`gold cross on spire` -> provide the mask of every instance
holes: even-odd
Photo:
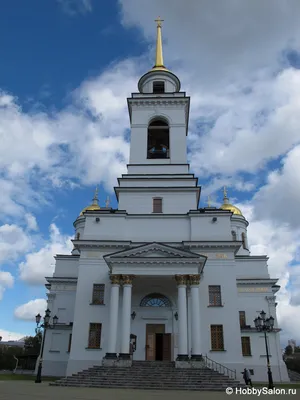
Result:
[[[225,185],[223,190],[224,198],[227,198],[227,192],[226,187]]]
[[[154,69],[166,69],[164,66],[163,58],[162,41],[162,36],[161,29],[163,20],[159,17],[155,21],[157,24],[157,32],[156,49],[156,53]]]
[[[161,27],[162,26],[162,22],[163,22],[165,21],[161,19],[160,16],[154,21],[157,23],[157,27]]]

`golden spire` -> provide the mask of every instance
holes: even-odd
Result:
[[[96,186],[95,192],[92,205],[98,205],[98,186]]]
[[[163,58],[162,41],[162,36],[161,29],[163,20],[159,17],[155,21],[157,24],[157,35],[156,48],[156,52],[155,67],[154,65],[153,69],[166,69],[163,62]]]
[[[223,189],[224,199],[228,199],[227,194],[226,186],[225,185]]]

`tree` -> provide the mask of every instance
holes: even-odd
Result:
[[[42,334],[39,330],[39,332],[37,332],[36,336],[29,336],[24,339],[25,344],[24,347],[24,354],[29,355],[38,355],[40,351],[40,349],[42,338]]]
[[[293,354],[293,349],[291,345],[287,345],[289,346],[286,346],[285,351],[285,356],[289,356]]]

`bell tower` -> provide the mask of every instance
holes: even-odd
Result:
[[[187,151],[186,138],[188,127],[188,120],[190,100],[184,92],[180,92],[180,81],[177,76],[167,69],[164,65],[162,43],[162,21],[159,17],[156,21],[157,25],[157,34],[155,63],[152,69],[142,76],[138,83],[138,87],[139,93],[133,93],[131,98],[128,99],[128,105],[130,118],[131,130],[130,165],[135,164],[160,165],[187,164]]]
[[[131,97],[127,99],[130,120],[131,132],[130,155],[128,167],[128,174],[122,176],[119,180],[119,186],[115,188],[120,210],[125,210],[129,213],[140,214],[181,214],[198,208],[200,189],[197,185],[197,180],[194,175],[189,173],[189,166],[187,162],[187,144],[188,122],[190,103],[190,99],[185,93],[180,91],[180,81],[178,77],[165,67],[163,59],[162,36],[162,21],[159,17],[156,21],[157,25],[157,33],[155,63],[153,67],[138,80],[138,93],[132,93]]]

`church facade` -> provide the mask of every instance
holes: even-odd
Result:
[[[248,248],[247,231],[248,223],[238,208],[231,204],[224,189],[224,203],[220,208],[199,206],[201,188],[196,177],[190,171],[187,161],[187,145],[190,99],[180,88],[180,80],[164,66],[162,55],[161,22],[158,20],[156,60],[155,66],[138,80],[138,93],[133,93],[128,100],[131,134],[130,157],[127,174],[119,178],[115,192],[118,202],[118,209],[112,209],[107,202],[105,207],[99,207],[97,191],[91,205],[83,210],[74,223],[75,230],[74,247],[71,255],[57,255],[53,277],[47,277],[48,305],[52,316],[58,315],[58,323],[55,328],[46,330],[43,358],[43,374],[57,376],[70,375],[96,365],[130,365],[132,360],[165,361],[176,361],[176,365],[181,367],[193,361],[200,361],[205,356],[237,372],[237,379],[241,378],[241,372],[246,366],[251,372],[253,381],[267,381],[267,368],[264,335],[256,330],[253,321],[262,309],[275,318],[275,329],[267,335],[274,382],[289,381],[285,364],[282,360],[276,311],[275,295],[279,288],[277,281],[269,276],[266,256],[251,256]]]

